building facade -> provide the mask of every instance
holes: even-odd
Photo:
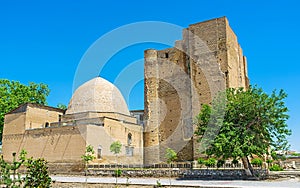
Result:
[[[25,104],[7,114],[6,113],[3,137],[3,153],[4,159],[12,160],[11,154],[14,152],[19,153],[23,148],[27,151],[29,156],[46,158],[50,163],[77,163],[82,161],[81,157],[85,152],[86,146],[92,145],[95,151],[95,163],[112,164],[116,163],[114,154],[110,152],[110,145],[115,141],[120,141],[122,145],[122,149],[119,158],[120,162],[127,164],[143,164],[143,128],[138,124],[135,117],[130,116],[127,106],[119,90],[112,84],[99,77],[86,82],[75,91],[66,111],[60,109],[34,104]]]
[[[145,51],[145,116],[144,149],[144,161],[146,164],[155,162],[158,163],[165,161],[165,152],[166,148],[173,148],[178,154],[179,160],[186,161],[190,161],[196,159],[199,155],[198,148],[200,147],[194,134],[195,128],[193,124],[193,120],[199,112],[202,104],[210,104],[218,92],[223,91],[227,88],[231,88],[242,87],[247,88],[249,84],[247,73],[247,63],[236,36],[230,27],[227,18],[223,17],[194,24],[183,30],[183,39],[176,42],[174,47],[162,50],[155,50],[151,49]]]
[[[86,82],[75,91],[66,111],[55,108],[33,104],[25,104],[7,114],[6,113],[3,136],[3,154],[5,159],[11,160],[11,152],[19,153],[23,148],[27,151],[29,156],[46,158],[51,163],[79,163],[87,145],[92,145],[96,153],[95,163],[111,164],[116,162],[114,157],[109,148],[112,142],[119,140],[122,144],[122,151],[119,157],[119,163],[126,164],[153,164],[165,162],[165,148],[173,148],[178,154],[179,161],[192,161],[199,156],[198,148],[199,148],[198,138],[194,136],[195,127],[193,123],[194,118],[200,111],[202,104],[210,104],[217,93],[231,87],[249,87],[249,80],[247,74],[247,63],[236,36],[230,27],[227,19],[223,17],[194,24],[183,30],[182,40],[176,41],[174,47],[162,50],[149,49],[145,51],[145,110],[129,112],[123,96],[113,84],[99,77]]]

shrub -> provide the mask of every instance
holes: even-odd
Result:
[[[217,161],[217,168],[218,168],[222,167],[225,163],[225,160],[221,159]]]
[[[214,158],[210,158],[205,161],[205,165],[208,167],[214,167],[216,163],[216,159]]]
[[[284,161],[287,159],[285,155],[279,155],[278,158],[279,160]]]
[[[266,162],[269,166],[273,161],[272,159],[267,159]]]
[[[274,151],[271,152],[271,156],[274,160],[278,160],[278,156],[276,152]]]
[[[198,158],[197,161],[200,166],[201,168],[203,164],[204,166],[205,164],[205,159],[201,158]]]
[[[276,164],[272,165],[269,169],[271,171],[283,171],[283,168]]]
[[[27,166],[27,171],[25,179],[25,187],[50,187],[51,185],[51,179],[48,173],[47,161],[46,160],[41,158],[34,160],[33,158],[29,158],[25,164],[26,168]]]
[[[117,177],[120,177],[122,173],[122,170],[121,169],[117,169],[113,172],[116,174],[113,174]]]
[[[263,162],[262,163],[262,159],[258,158],[255,158],[251,160],[251,164],[256,166],[261,167]]]
[[[237,159],[233,159],[231,163],[232,163],[232,166],[233,164],[235,168],[239,162]]]
[[[7,186],[5,187],[10,187],[15,188],[20,187],[24,184],[24,187],[50,187],[51,185],[51,179],[48,173],[48,171],[47,162],[43,159],[38,159],[28,158],[27,160],[26,156],[27,152],[23,149],[20,153],[18,161],[16,158],[16,153],[13,153],[13,162],[11,163],[7,162],[3,160],[3,156],[0,157],[0,184],[3,184]],[[20,173],[18,173],[18,169],[22,166],[24,166],[27,168],[24,179],[22,178]]]
[[[22,180],[21,175],[22,174],[18,173],[18,170],[25,161],[26,159],[26,154],[27,154],[25,150],[22,150],[20,153],[18,161],[16,158],[16,154],[15,152],[12,154],[13,158],[13,162],[11,163],[4,161],[3,157],[1,154],[0,163],[0,167],[1,165],[0,171],[1,173],[0,182],[1,180],[0,184],[5,184],[7,188],[8,187],[20,187],[22,184]]]
[[[162,187],[162,185],[159,179],[158,181],[157,179],[156,183],[156,187]]]
[[[88,163],[96,158],[95,157],[94,155],[95,153],[93,146],[91,145],[89,145],[87,146],[86,147],[84,155],[81,156],[82,159],[84,163],[84,168],[85,176],[87,176],[88,168]]]
[[[293,156],[300,157],[300,153],[292,153],[291,155]]]

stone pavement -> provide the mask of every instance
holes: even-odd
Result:
[[[216,181],[194,180],[180,180],[172,179],[172,185],[183,187],[214,187],[227,188],[231,187],[238,188],[236,187],[247,188],[259,188],[263,187],[268,188],[300,188],[300,181],[297,177],[292,179],[287,179],[271,181],[244,181],[240,180],[228,181],[220,181],[214,180]],[[84,183],[86,180],[85,176],[51,176],[53,180],[57,182],[80,183]],[[158,179],[154,178],[129,178],[128,182],[132,185],[155,185]],[[115,184],[115,178],[111,177],[88,177],[87,179],[87,183],[93,183],[98,184],[96,183]],[[159,180],[162,185],[169,185],[169,179],[166,178],[162,178]],[[126,184],[128,179],[124,178],[118,178],[118,183],[122,184]]]

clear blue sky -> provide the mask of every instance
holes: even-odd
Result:
[[[77,66],[86,50],[100,37],[106,33],[123,25],[140,21],[162,21],[186,27],[190,24],[222,16],[227,16],[231,26],[235,32],[248,60],[248,71],[251,84],[256,84],[268,92],[274,89],[284,89],[289,95],[286,101],[291,118],[288,123],[294,134],[290,137],[291,148],[300,151],[300,108],[299,95],[300,73],[300,64],[298,55],[300,50],[299,2],[295,0],[283,1],[260,1],[256,0],[230,1],[221,0],[201,1],[197,0],[191,1],[158,1],[154,0],[148,1],[77,1],[34,1],[30,0],[24,1],[3,1],[0,4],[0,77],[12,80],[18,80],[26,84],[30,81],[47,83],[52,91],[48,99],[48,105],[55,106],[59,103],[67,104],[72,94],[73,79]],[[124,64],[143,58],[143,49],[147,47],[162,48],[162,46],[152,43],[133,46],[113,57],[100,75],[112,82]],[[141,81],[131,93],[129,103],[131,109],[143,109],[143,85]]]

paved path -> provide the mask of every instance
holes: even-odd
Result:
[[[172,185],[176,185],[185,187],[186,186],[190,186],[213,187],[232,187],[237,188],[235,187],[248,188],[259,188],[263,187],[268,188],[300,188],[300,180],[296,178],[294,179],[270,181],[236,181],[238,180],[232,181],[216,181],[194,180],[180,180],[172,179]],[[85,177],[75,176],[71,177],[67,176],[52,176],[52,179],[58,182],[73,182],[80,183],[85,182]],[[141,178],[130,178],[129,180],[130,184],[141,185],[156,185],[157,178],[149,178],[145,179]],[[115,183],[115,178],[109,177],[88,177],[87,180],[88,183]],[[169,185],[169,179],[163,177],[160,181],[162,185]],[[118,183],[126,184],[127,179],[125,178],[118,178]]]

